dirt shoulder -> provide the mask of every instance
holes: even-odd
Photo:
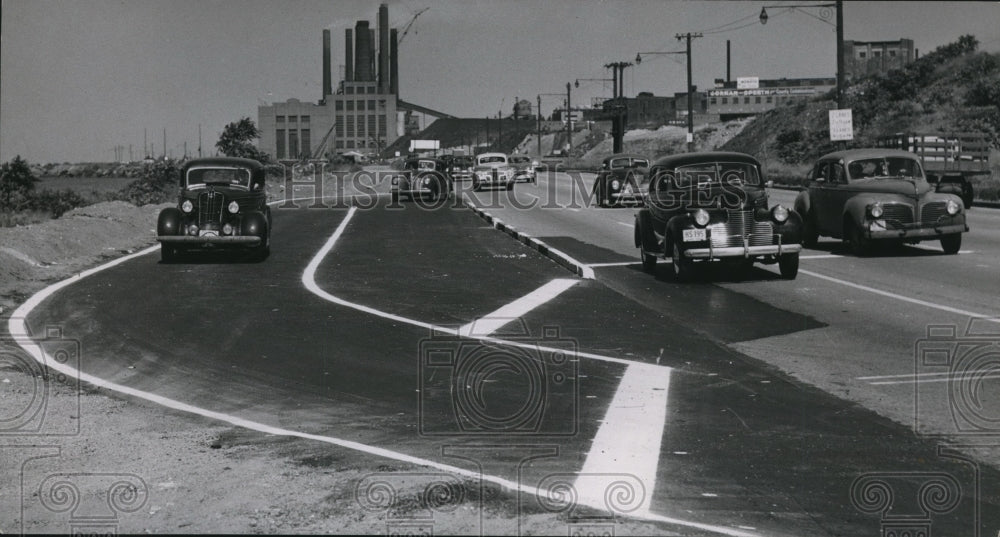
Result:
[[[102,389],[76,385],[73,380],[47,375],[12,343],[6,324],[13,310],[39,289],[83,270],[154,244],[155,217],[162,206],[135,207],[119,201],[74,210],[60,219],[30,226],[0,229],[0,416],[0,512],[14,515],[0,517],[0,533],[150,533],[549,534],[586,533],[615,534],[701,535],[702,531],[604,518],[577,519],[570,513],[544,511],[533,501],[519,509],[515,493],[451,476],[448,487],[431,489],[442,473],[319,442],[260,433],[184,413]],[[389,482],[393,494],[372,485],[376,482]]]

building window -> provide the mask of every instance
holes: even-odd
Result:
[[[722,104],[728,104],[728,99],[727,97],[723,97],[722,100]]]
[[[750,97],[748,96],[746,97],[744,97],[744,104],[750,104]]]
[[[344,116],[338,115],[335,120],[336,138],[344,138]]]
[[[277,116],[275,118],[276,123],[284,123],[285,121],[285,116],[281,115]]]
[[[311,158],[311,137],[309,128],[300,130],[301,143],[304,155],[307,158]]]
[[[386,115],[378,115],[378,136],[382,137],[386,137]]]
[[[755,104],[760,104],[761,102],[761,98],[760,96],[756,96],[755,99]]]
[[[291,115],[292,116],[288,116],[288,122],[291,123],[297,123],[297,116]]]
[[[346,148],[351,149],[353,149],[355,144],[354,140],[349,140],[346,140]]]
[[[288,135],[288,154],[289,158],[299,158],[298,132],[294,130],[289,130]]]
[[[353,95],[354,93],[354,87],[352,86],[347,86],[345,92],[346,94]]]
[[[372,136],[372,137],[376,136],[376,116],[373,114],[368,116],[368,136]]]
[[[897,50],[890,50],[889,52],[889,56],[891,57],[895,57],[896,55]]]
[[[349,114],[346,118],[346,137],[351,138],[355,137],[355,116]]]
[[[367,93],[370,94],[375,94],[376,92],[376,87],[374,86],[369,86],[368,89]]]
[[[713,97],[711,98],[710,99],[710,104],[715,105],[717,104],[717,98]]]
[[[343,111],[344,107],[344,102],[340,100],[336,100],[335,103],[335,110],[338,111]]]
[[[881,57],[881,51],[877,50],[872,52],[875,58]]]
[[[773,96],[767,96],[766,99],[766,103],[772,103],[773,98],[771,97]]]
[[[300,116],[300,123],[307,124],[309,124],[311,119],[310,116]]]
[[[375,110],[375,100],[370,98],[367,102],[367,108],[370,112]]]
[[[344,141],[342,140],[337,140],[335,143],[335,148],[338,149],[343,149],[344,147]]]
[[[861,59],[865,59],[866,57],[866,52],[862,51],[860,52],[859,53],[859,58]]]
[[[349,111],[354,111],[354,101],[352,100],[348,100],[350,101],[346,101],[346,110]]]
[[[366,137],[365,130],[365,116],[361,115],[363,116],[358,116],[357,121],[357,137]]]
[[[286,157],[285,148],[285,129],[276,129],[276,155],[278,159],[282,159]]]

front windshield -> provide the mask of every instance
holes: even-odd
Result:
[[[187,173],[187,183],[188,187],[196,188],[200,186],[209,185],[219,185],[249,188],[251,176],[250,170],[243,168],[206,167],[204,168],[196,168],[190,169]]]
[[[530,159],[527,157],[512,157],[511,160],[512,163],[525,163],[530,162]]]
[[[463,167],[472,165],[472,160],[468,158],[456,158],[454,161],[454,165],[459,166],[463,166]]]
[[[761,185],[760,178],[756,165],[745,163],[710,162],[677,167],[675,176],[676,185],[681,188],[692,186],[703,187],[713,185],[729,184],[738,185]]]
[[[909,158],[897,157],[879,158],[873,158],[856,160],[847,165],[851,179],[878,178],[898,177],[909,178],[921,178],[923,174],[918,161]]]
[[[643,159],[635,159],[624,158],[620,159],[613,159],[610,163],[610,168],[615,169],[631,167],[648,167],[648,161]]]
[[[503,163],[507,162],[506,161],[505,157],[501,156],[489,156],[485,157],[479,157],[479,164]]]

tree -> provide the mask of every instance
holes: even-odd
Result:
[[[252,141],[260,137],[261,131],[249,117],[245,117],[236,122],[226,125],[215,147],[226,156],[248,158],[256,160],[266,164],[270,159],[266,153],[261,152],[253,145]]]
[[[33,190],[38,180],[31,171],[27,162],[18,155],[11,161],[0,166],[0,198],[4,208],[12,208],[12,202],[16,199],[15,195],[19,197],[25,197]]]

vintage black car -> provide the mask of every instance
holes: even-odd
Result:
[[[811,169],[807,188],[796,197],[795,207],[804,217],[803,243],[808,247],[815,246],[820,235],[843,239],[856,255],[865,255],[873,252],[879,245],[911,243],[927,240],[939,240],[945,254],[957,254],[961,247],[963,233],[968,231],[962,199],[953,193],[937,192],[926,179],[918,156],[906,151],[880,148],[876,149],[857,149],[830,153],[820,158]]]
[[[514,182],[525,182],[535,184],[537,181],[537,174],[536,169],[538,162],[534,160],[529,156],[520,154],[510,155],[509,162],[515,168],[514,177]]]
[[[630,154],[617,154],[605,158],[593,185],[592,194],[598,207],[618,206],[628,203],[642,203],[642,194],[640,189],[648,179],[649,160],[642,156]]]
[[[258,161],[242,158],[217,157],[188,160],[180,169],[179,178],[180,193],[177,206],[164,209],[159,214],[157,225],[157,239],[161,244],[161,257],[164,262],[172,262],[189,249],[238,248],[251,251],[260,259],[266,258],[270,250],[271,212],[266,202],[265,183],[265,169]]]
[[[455,181],[471,181],[473,176],[474,160],[473,156],[457,155],[453,157],[449,167],[449,172],[454,182]]]
[[[675,277],[680,280],[688,279],[695,273],[696,260],[728,262],[745,270],[755,262],[778,263],[781,277],[794,280],[798,272],[802,227],[801,219],[797,213],[780,205],[768,209],[768,200],[759,162],[750,155],[732,152],[705,152],[680,154],[659,159],[648,169],[652,178],[646,186],[645,206],[636,213],[634,241],[640,252],[644,270],[654,271],[657,258],[671,258]]]
[[[398,202],[401,197],[426,196],[436,200],[449,196],[453,193],[453,182],[447,171],[447,166],[441,159],[426,157],[410,157],[405,160],[400,171],[392,175],[390,190],[392,203]]]

